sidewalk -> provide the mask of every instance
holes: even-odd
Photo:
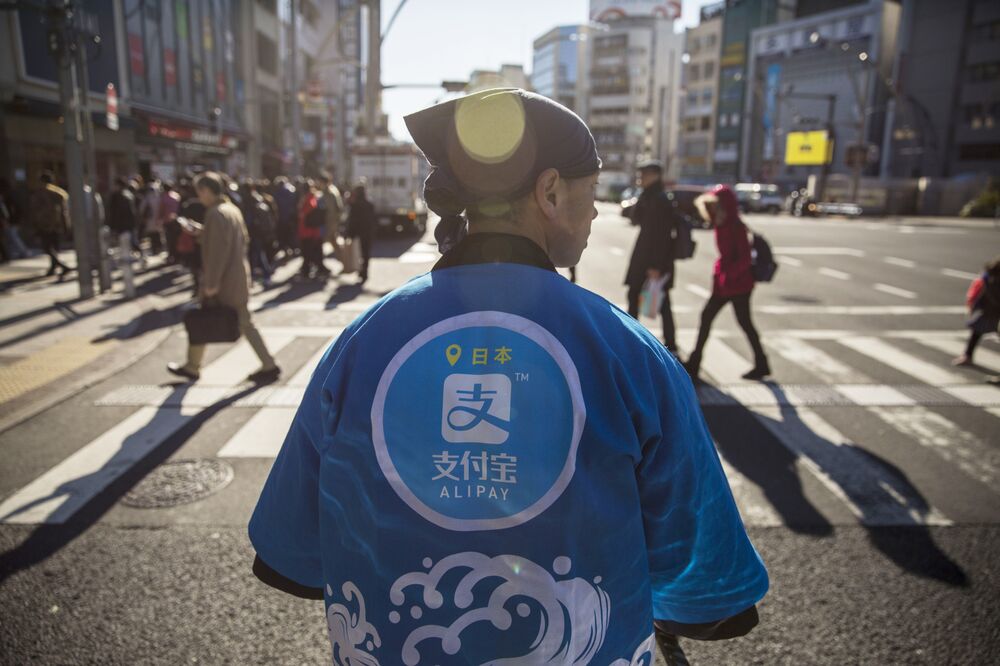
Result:
[[[62,281],[45,275],[49,262],[46,255],[0,264],[0,433],[73,395],[79,391],[118,372],[151,351],[166,338],[177,316],[169,311],[187,300],[189,282],[184,269],[165,265],[159,260],[150,261],[149,269],[138,273],[136,280],[139,297],[130,301],[123,298],[121,281],[115,283],[112,292],[85,301],[79,299],[75,272]],[[69,265],[76,264],[73,252],[65,252],[60,258]]]

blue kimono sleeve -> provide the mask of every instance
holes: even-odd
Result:
[[[324,397],[326,380],[331,371],[330,358],[336,359],[339,341],[324,356],[310,381],[292,424],[269,474],[249,524],[249,536],[259,558],[268,566],[286,578],[306,587],[323,588],[319,517],[319,486],[320,462],[326,424],[331,422],[332,401]]]
[[[645,405],[655,411],[639,419],[642,459],[636,470],[647,548],[654,619],[691,624],[719,621],[735,615],[758,602],[768,592],[768,575],[763,563],[748,537],[689,377],[674,359],[666,357],[667,352],[657,350],[648,377],[656,404]]]

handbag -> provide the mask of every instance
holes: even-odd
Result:
[[[353,273],[358,271],[361,263],[360,248],[360,244],[350,237],[345,238],[338,238],[334,244],[334,258],[343,265],[342,273]]]
[[[199,306],[189,310],[184,314],[183,321],[188,335],[189,343],[196,345],[223,342],[236,342],[240,337],[240,332],[237,311],[233,308],[216,303],[204,303]]]
[[[653,318],[657,316],[663,301],[663,295],[664,287],[670,275],[664,275],[657,279],[647,278],[640,293],[640,315],[649,318]]]

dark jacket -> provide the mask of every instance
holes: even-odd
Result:
[[[375,211],[371,202],[366,199],[359,199],[352,197],[348,216],[347,227],[347,235],[350,237],[361,237],[373,235],[377,223]]]
[[[679,219],[673,203],[666,196],[662,182],[658,182],[643,190],[634,208],[632,219],[640,228],[625,279],[625,284],[634,288],[641,288],[647,277],[647,270],[654,269],[670,276],[664,287],[668,290],[674,286],[674,235]]]
[[[135,232],[137,228],[138,222],[135,197],[129,189],[121,189],[113,192],[110,198],[107,220],[107,226],[116,233]]]

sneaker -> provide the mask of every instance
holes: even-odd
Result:
[[[276,366],[268,369],[263,368],[249,375],[246,380],[256,384],[267,384],[272,383],[280,377],[281,372],[279,367]]]
[[[166,365],[167,371],[174,375],[193,381],[197,381],[200,376],[198,372],[190,370],[186,366],[171,362]]]
[[[965,354],[963,354],[952,360],[952,366],[972,366],[973,362],[971,357]]]

